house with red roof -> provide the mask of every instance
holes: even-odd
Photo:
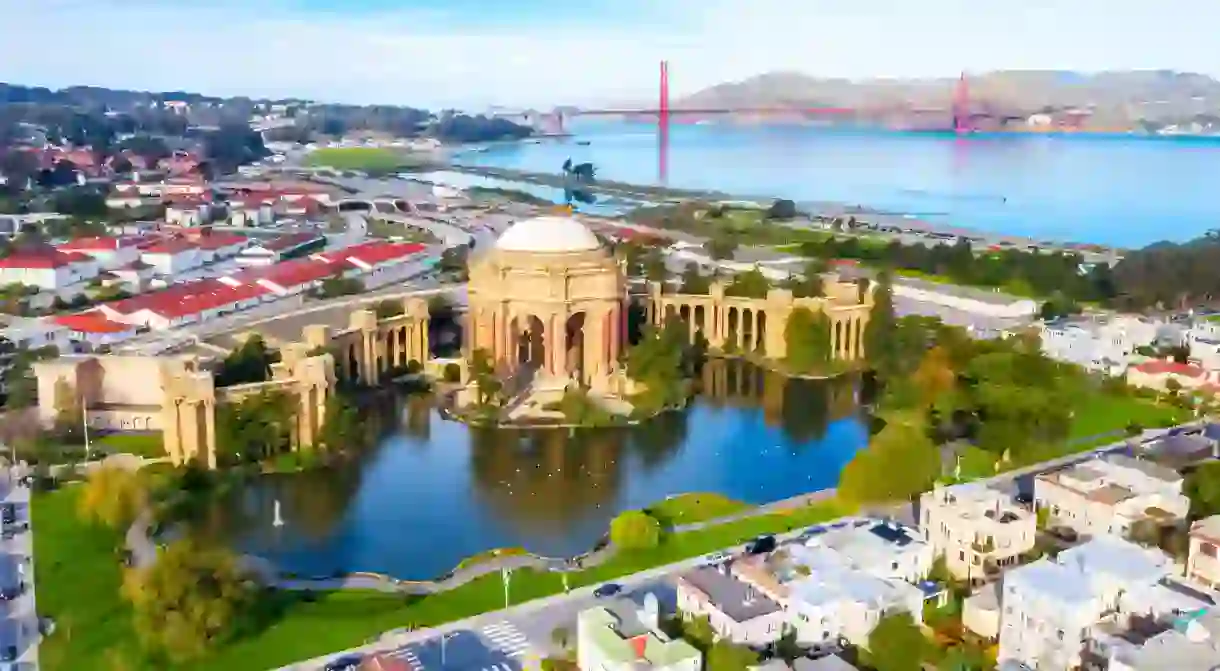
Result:
[[[425,256],[426,245],[415,243],[397,243],[378,240],[363,243],[332,251],[318,254],[313,257],[331,263],[344,277],[352,277],[360,279],[366,288],[373,288],[410,278],[426,269]]]
[[[137,332],[137,326],[111,320],[101,310],[91,310],[80,313],[50,317],[51,322],[68,329],[72,341],[88,343],[93,349],[109,346],[135,336]]]
[[[195,235],[187,234],[185,238],[189,240],[198,248],[204,265],[235,257],[251,243],[250,239],[246,236],[203,229],[207,232]]]
[[[259,305],[270,297],[271,292],[264,287],[256,285],[233,286],[213,279],[203,279],[172,285],[163,290],[108,303],[99,307],[108,319],[157,330],[162,330],[204,321]]]
[[[327,260],[310,257],[289,260],[263,267],[254,267],[220,278],[219,281],[233,287],[248,286],[258,286],[279,296],[298,295],[320,286],[322,281],[339,273],[341,269]]]
[[[242,251],[237,260],[240,265],[253,266],[264,266],[269,265],[322,248],[326,243],[325,236],[317,233],[299,232],[282,235],[253,244]]]
[[[146,240],[138,236],[93,236],[76,238],[56,246],[61,252],[75,252],[85,254],[97,260],[101,269],[107,270],[122,267],[133,263],[139,260],[140,252],[139,245]]]
[[[140,250],[140,261],[151,266],[156,274],[171,277],[199,268],[203,265],[203,256],[198,248],[191,242],[182,238],[172,237],[143,245]]]
[[[19,249],[0,259],[0,285],[20,284],[58,293],[62,296],[69,296],[82,292],[89,281],[97,277],[100,271],[98,262],[89,255],[78,252],[64,252],[49,246],[41,246],[27,249]]]
[[[1170,360],[1152,359],[1128,368],[1126,376],[1128,383],[1134,386],[1149,388],[1159,391],[1168,391],[1175,386],[1181,390],[1194,390],[1210,384],[1217,383],[1215,372],[1210,372],[1195,363],[1181,363]]]

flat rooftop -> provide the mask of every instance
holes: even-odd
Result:
[[[737,622],[744,622],[782,610],[779,604],[759,592],[753,587],[730,575],[726,575],[714,567],[700,567],[682,574],[679,578],[706,595],[714,606],[727,616]]]

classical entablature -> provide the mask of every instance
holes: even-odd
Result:
[[[692,340],[701,333],[711,347],[724,351],[757,352],[771,358],[783,359],[787,352],[785,330],[788,318],[796,308],[825,313],[830,321],[832,351],[838,359],[853,360],[864,357],[863,333],[872,307],[872,292],[861,292],[858,284],[839,281],[836,277],[826,279],[824,286],[825,296],[816,298],[794,298],[790,291],[783,289],[770,289],[765,298],[750,298],[725,295],[726,284],[714,281],[707,295],[695,294],[665,293],[660,283],[650,283],[648,311],[650,323],[659,326],[672,317],[688,323]]]

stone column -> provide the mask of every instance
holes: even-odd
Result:
[[[430,319],[425,317],[421,319],[420,330],[421,346],[420,355],[418,359],[421,365],[425,364],[430,358],[430,346],[429,333]]]

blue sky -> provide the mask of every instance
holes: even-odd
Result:
[[[1022,69],[1178,69],[1220,76],[1220,49],[1214,36],[1220,21],[1220,0],[1177,0],[1169,5],[1133,0],[1025,0],[1017,4],[977,0],[285,0],[0,0],[0,80],[57,87],[78,84],[157,90],[184,89],[223,95],[298,96],[331,101],[481,108],[491,104],[540,106],[651,100],[655,95],[658,60],[668,58],[675,95],[777,69],[851,78],[875,76],[952,76],[961,70]]]

